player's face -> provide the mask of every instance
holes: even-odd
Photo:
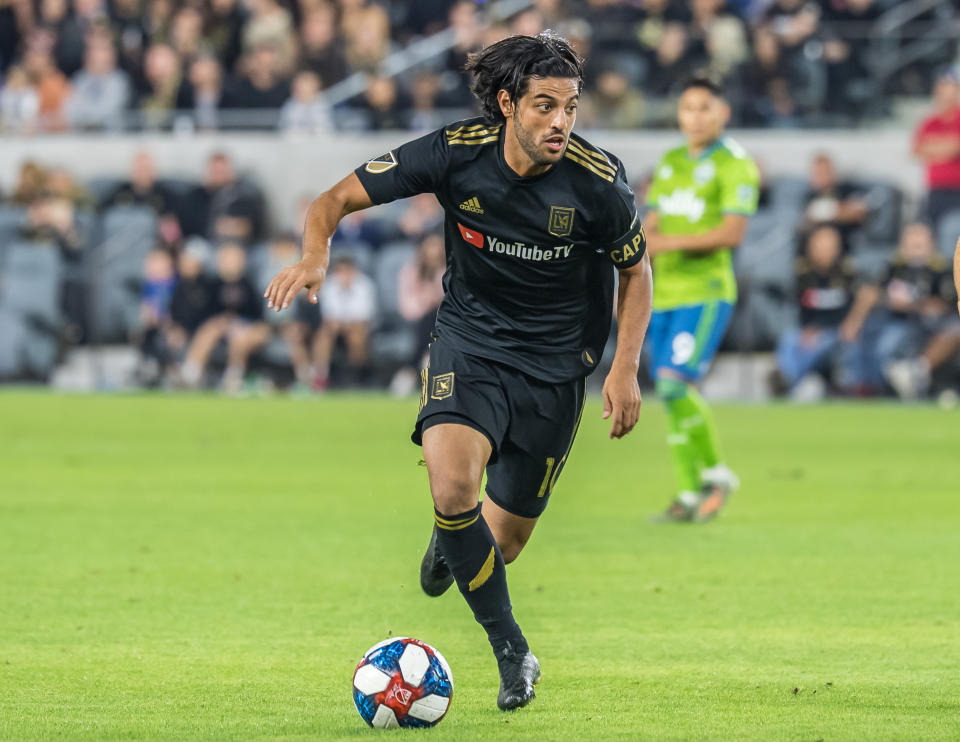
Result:
[[[535,165],[542,166],[552,165],[562,158],[575,121],[579,95],[577,79],[571,78],[532,78],[526,94],[517,101],[513,121],[516,138],[525,153]]]
[[[729,118],[729,108],[723,100],[705,88],[689,88],[681,96],[678,109],[678,119],[680,128],[691,147],[702,147],[716,140],[722,132]]]

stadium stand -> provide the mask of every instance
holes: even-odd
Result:
[[[202,238],[179,235],[169,244],[161,234],[158,211],[146,204],[127,204],[74,213],[76,223],[83,222],[80,259],[61,245],[24,240],[28,208],[7,205],[0,209],[0,234],[6,235],[0,250],[0,310],[9,333],[0,350],[0,373],[6,378],[46,378],[72,347],[142,342],[143,268],[150,252],[159,248],[175,255],[196,239],[203,243],[206,269],[213,275],[213,247]],[[797,320],[794,262],[808,228],[804,215],[810,187],[805,177],[774,177],[765,187],[762,207],[750,221],[745,241],[735,255],[741,299],[724,348],[739,352],[769,352]],[[415,355],[415,324],[402,319],[398,309],[398,274],[415,251],[415,240],[437,226],[432,210],[421,204],[384,206],[354,219],[334,237],[336,255],[347,255],[373,280],[377,293],[377,315],[370,332],[371,383],[384,384]],[[853,186],[864,198],[870,215],[851,240],[850,257],[862,281],[878,280],[890,262],[907,201],[899,186],[869,179]],[[252,359],[253,372],[289,382],[291,358],[283,330],[287,320],[270,318],[273,330],[267,343]],[[246,249],[247,277],[259,291],[277,269],[266,242],[251,242]],[[95,195],[115,192],[120,182],[112,178],[92,179],[85,189]],[[185,179],[175,181],[181,197],[190,198],[201,185]],[[941,235],[960,233],[954,212],[941,223]],[[222,348],[212,355],[213,379],[227,361]],[[79,284],[80,301],[68,302],[65,294],[70,282]],[[342,349],[334,354],[334,365],[343,360]],[[72,325],[86,329],[78,335],[67,329]],[[161,375],[149,383],[172,383]],[[939,243],[944,250],[948,239],[942,236]],[[307,305],[301,311],[319,313]]]
[[[706,69],[731,89],[738,127],[845,125],[891,114],[891,95],[927,93],[936,67],[953,61],[954,49],[944,28],[955,24],[956,10],[950,2],[879,0],[748,0],[743,2],[658,0],[539,0],[380,2],[369,0],[150,2],[144,11],[132,0],[34,3],[18,0],[0,7],[0,22],[10,29],[0,53],[0,68],[5,80],[0,96],[3,129],[19,133],[132,129],[196,130],[249,128],[290,130],[428,128],[472,108],[461,65],[469,52],[506,35],[552,27],[569,36],[588,59],[584,115],[594,127],[671,126],[670,98],[683,77],[695,69]]]
[[[17,241],[7,245],[2,265],[3,279],[0,286],[0,322],[3,326],[4,339],[0,345],[0,368],[15,374],[21,370],[44,379],[52,370],[57,357],[58,344],[57,338],[62,322],[58,297],[61,286],[62,259],[56,245]]]
[[[104,239],[89,256],[90,294],[94,297],[93,306],[92,331],[98,342],[124,342],[139,325],[140,283],[147,254],[155,246],[156,214],[147,206],[118,206],[106,210],[102,219]]]
[[[0,21],[10,30],[0,51],[0,130],[28,142],[41,136],[55,142],[62,134],[104,136],[119,129],[171,139],[280,129],[279,138],[391,130],[424,131],[475,111],[461,66],[470,52],[509,34],[553,27],[573,40],[589,60],[578,128],[631,131],[674,127],[674,92],[685,75],[704,68],[726,85],[738,128],[871,127],[898,121],[897,107],[923,108],[931,92],[936,106],[924,127],[950,126],[959,95],[955,76],[940,71],[954,61],[957,9],[952,2],[873,0],[739,0],[583,0],[425,0],[416,3],[363,0],[151,2],[144,9],[134,0],[32,3],[15,0],[0,7]],[[177,257],[192,238],[207,240],[205,269],[213,275],[215,249],[226,239],[244,244],[248,279],[259,290],[271,276],[270,238],[297,225],[276,216],[293,212],[289,188],[283,201],[275,184],[242,169],[223,151],[210,152],[202,175],[186,177],[181,163],[162,159],[161,149],[132,156],[128,176],[87,167],[81,183],[56,162],[24,159],[0,209],[0,378],[46,379],[72,348],[124,343],[144,348],[144,263],[155,248]],[[740,352],[770,352],[797,320],[794,267],[799,248],[815,224],[837,222],[833,212],[841,205],[843,243],[861,282],[878,282],[890,263],[904,222],[930,210],[887,174],[853,172],[816,179],[817,159],[779,165],[765,185],[762,203],[735,258],[742,297],[724,348]],[[397,276],[420,239],[443,218],[429,200],[380,208],[346,220],[334,238],[336,254],[349,256],[375,283],[378,311],[370,335],[371,383],[384,384],[415,355],[416,329],[398,311]],[[270,338],[250,362],[255,373],[290,381],[287,321],[271,319]],[[952,254],[960,224],[960,211],[947,209],[932,224],[943,255]],[[176,373],[137,377],[144,383],[177,383]],[[172,369],[184,350],[165,349],[160,360]],[[212,355],[215,378],[227,359],[222,347]],[[634,178],[653,163],[628,164]]]

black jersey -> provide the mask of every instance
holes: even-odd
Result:
[[[836,328],[841,324],[849,312],[859,285],[859,281],[850,260],[841,257],[826,271],[817,270],[806,258],[799,259],[797,266],[796,287],[800,312],[800,324],[805,327]]]
[[[881,282],[883,289],[889,298],[897,294],[908,297],[911,302],[918,304],[932,298],[940,299],[950,305],[957,299],[950,264],[940,256],[936,255],[921,263],[911,263],[899,256],[893,260]],[[903,317],[906,313],[890,310],[896,316]]]
[[[445,235],[448,267],[443,279],[446,295],[438,311],[436,333],[459,351],[500,362],[547,382],[560,382],[586,376],[596,367],[608,336],[613,310],[614,265],[623,269],[637,263],[645,252],[645,238],[622,164],[618,159],[572,134],[564,157],[544,174],[522,178],[507,166],[503,152],[503,128],[476,118],[454,124],[403,145],[355,170],[372,201],[378,204],[424,192],[434,193],[445,210]]]

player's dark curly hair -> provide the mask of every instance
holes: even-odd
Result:
[[[707,73],[698,73],[684,80],[680,89],[681,93],[689,89],[696,88],[704,89],[708,91],[718,98],[725,98],[724,91],[720,83]]]
[[[582,89],[583,79],[583,60],[573,49],[567,40],[548,29],[535,36],[512,36],[489,46],[469,56],[465,69],[472,74],[471,90],[480,103],[485,117],[490,123],[502,123],[504,119],[497,97],[500,90],[506,90],[512,101],[516,101],[526,93],[531,77],[544,78],[548,77],[575,78],[578,83],[578,91]]]

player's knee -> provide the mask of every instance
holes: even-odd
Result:
[[[453,515],[470,510],[477,505],[479,493],[479,483],[475,478],[461,472],[451,472],[431,473],[430,481],[431,491],[435,506],[439,512],[445,515]]]
[[[689,389],[687,383],[679,379],[667,377],[659,377],[656,382],[656,391],[659,397],[666,403],[677,401],[684,398],[688,395]]]
[[[504,539],[504,543],[498,543],[504,560],[505,564],[509,564],[517,558],[523,549],[529,537],[528,536],[512,535]]]

